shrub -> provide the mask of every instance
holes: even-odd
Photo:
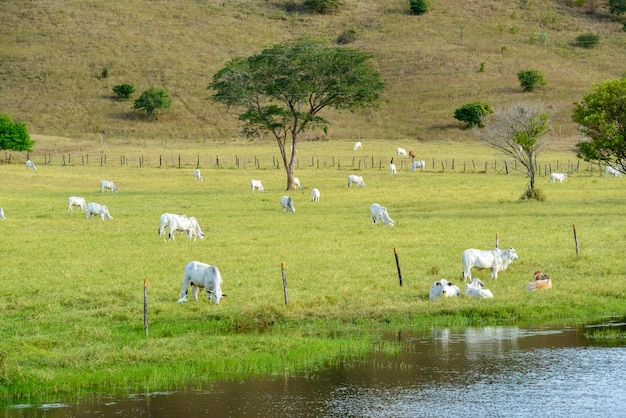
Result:
[[[129,99],[132,94],[135,90],[134,91],[134,86],[129,84],[120,84],[122,85],[117,85],[112,88],[113,91],[119,100],[125,100]]]
[[[484,118],[493,112],[493,110],[489,104],[478,102],[474,102],[472,103],[466,104],[455,110],[454,114],[454,118],[462,122],[467,123],[467,128],[476,127],[484,127]]]
[[[428,0],[410,0],[410,8],[413,14],[417,15],[421,15],[427,12],[428,10],[429,5]]]
[[[343,0],[304,0],[303,4],[305,8],[309,11],[314,12],[321,14],[330,14],[338,12],[343,4]]]
[[[545,80],[542,73],[537,70],[522,70],[517,73],[518,79],[524,92],[532,91],[538,86],[547,84]]]
[[[346,44],[354,42],[356,38],[356,30],[353,28],[346,30],[341,34],[339,36],[337,39],[337,43],[340,44]]]
[[[574,46],[576,46],[584,48],[593,48],[598,44],[599,40],[599,35],[594,34],[590,33],[588,33],[577,36],[575,42],[574,41]]]

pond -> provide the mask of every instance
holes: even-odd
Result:
[[[525,328],[505,327],[468,328],[459,330],[436,329],[420,334],[405,332],[386,334],[385,338],[401,342],[403,349],[395,355],[374,354],[368,359],[339,364],[308,377],[273,378],[215,382],[202,390],[180,390],[164,393],[132,394],[119,399],[94,398],[77,404],[51,403],[43,405],[15,405],[5,410],[5,417],[79,417],[86,416],[109,417],[190,417],[201,416],[234,417],[529,417],[537,416],[564,417],[626,417],[626,347],[606,347],[586,338],[584,334],[588,328],[582,325],[555,329],[546,327]]]

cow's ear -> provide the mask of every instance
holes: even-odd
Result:
[[[229,295],[225,294],[222,294],[222,297],[226,297]]]

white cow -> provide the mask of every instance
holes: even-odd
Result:
[[[199,169],[195,169],[193,173],[196,180],[197,181],[202,181],[203,179],[203,178]]]
[[[192,285],[192,294],[195,300],[198,301],[198,289],[206,289],[208,300],[218,305],[221,299],[228,295],[222,294],[222,278],[218,268],[198,261],[192,261],[187,263],[184,269],[184,274],[182,282],[182,286],[178,303],[185,302],[187,297],[188,287]]]
[[[101,194],[104,190],[109,190],[112,192],[118,192],[118,190],[112,181],[105,180],[101,180],[100,183],[100,190]]]
[[[484,289],[484,285],[482,281],[478,278],[474,278],[470,283],[466,284],[465,290],[465,294],[470,297],[481,298],[493,298],[492,292],[488,289]]]
[[[605,177],[611,175],[611,174],[615,176],[616,177],[622,177],[622,173],[618,170],[612,167],[607,165],[606,168],[605,173]]]
[[[378,221],[382,221],[385,225],[393,226],[394,222],[389,216],[386,208],[382,206],[377,203],[371,204],[370,211],[371,217],[373,224],[378,224]]]
[[[158,230],[158,235],[161,236],[164,234],[166,229],[169,229],[170,221],[170,219],[173,215],[174,217],[178,216],[182,217],[186,217],[187,216],[183,214],[179,215],[167,213],[163,213],[160,217],[160,226]],[[169,237],[169,230],[168,232],[168,239]]]
[[[496,248],[489,250],[467,249],[462,253],[463,273],[464,280],[471,280],[471,268],[482,269],[491,269],[490,278],[497,279],[498,271],[506,270],[511,262],[518,259],[518,256],[514,248],[511,247],[504,250]]]
[[[354,151],[358,150],[362,150],[362,143],[360,141],[356,141],[358,142],[355,142],[353,149]]]
[[[290,212],[295,213],[296,210],[294,206],[293,201],[290,196],[282,196],[280,199],[280,204],[282,208],[282,211],[285,212],[286,210]]]
[[[92,219],[93,214],[101,217],[104,222],[105,219],[110,220],[114,219],[110,214],[107,206],[99,204],[100,203],[90,202],[86,207],[86,219]]]
[[[5,219],[5,214],[3,208],[0,207],[0,219]]]
[[[161,215],[161,225],[166,224],[169,230],[168,235],[168,239],[175,240],[174,232],[186,232],[187,238],[190,239],[193,237],[195,242],[196,238],[204,239],[204,235],[195,217],[186,217],[185,215],[167,214],[168,213]],[[159,236],[163,233],[165,227],[159,229]]]
[[[553,183],[557,181],[558,180],[561,184],[568,176],[568,174],[566,173],[551,173],[550,176],[549,183]]]
[[[73,211],[73,207],[75,206],[79,207],[82,211],[86,211],[86,201],[84,198],[75,196],[70,196],[68,200],[68,211]]]
[[[432,283],[430,291],[429,298],[431,300],[441,296],[450,297],[454,297],[460,295],[461,292],[458,286],[455,285],[443,278],[438,281]]]
[[[392,161],[389,166],[390,174],[397,174],[397,171],[396,166]]]
[[[417,160],[416,162],[415,160],[409,168],[409,171],[416,171],[416,169],[420,168],[422,172],[423,170],[424,172],[426,165],[424,160]]]
[[[408,152],[403,148],[397,148],[396,151],[398,156],[408,156]]]
[[[317,188],[313,188],[311,191],[311,201],[314,202],[319,202],[320,196],[320,192]]]
[[[293,182],[294,180],[294,186],[297,188],[302,188],[299,178],[295,177],[294,176]]]
[[[260,180],[251,179],[253,180],[250,181],[251,192],[257,191],[264,192],[264,188]]]
[[[37,170],[35,165],[33,161],[29,160],[27,160],[26,163],[26,169],[29,170],[35,171]]]
[[[363,180],[362,176],[350,175],[348,177],[348,187],[351,187],[353,183],[354,184],[358,184],[359,187],[365,187],[365,184]]]

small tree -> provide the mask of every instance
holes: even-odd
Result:
[[[119,100],[128,100],[134,91],[134,86],[129,84],[120,84],[122,85],[117,85],[112,88],[113,91]]]
[[[429,4],[428,0],[410,0],[409,3],[411,12],[416,15],[420,15],[424,14],[428,11],[429,5]]]
[[[143,92],[139,98],[134,101],[134,109],[142,109],[146,110],[149,120],[153,120],[154,111],[157,109],[168,109],[171,105],[171,100],[167,92],[163,89],[155,87],[152,87]]]
[[[337,13],[340,9],[343,4],[343,0],[304,0],[303,4],[307,10],[313,12],[321,14],[328,14]]]
[[[524,92],[529,92],[534,90],[538,86],[546,85],[546,82],[542,73],[537,70],[522,70],[517,73],[518,79],[522,88]]]
[[[10,116],[4,114],[0,116],[0,150],[24,151],[31,152],[34,142],[30,137],[25,124],[18,122],[12,122]]]
[[[626,0],[608,0],[609,8],[610,13],[616,15],[620,15],[626,13]]]
[[[474,102],[462,106],[455,110],[454,115],[455,119],[466,123],[468,128],[478,127],[480,128],[484,127],[484,118],[493,113],[493,110],[489,104],[478,102]]]
[[[576,41],[574,42],[574,46],[590,49],[595,47],[599,43],[600,36],[592,33],[585,33],[587,34],[582,34],[576,37]]]
[[[542,192],[536,188],[535,180],[536,170],[536,159],[540,152],[548,142],[550,129],[549,115],[535,106],[527,104],[517,104],[509,108],[496,111],[488,117],[485,130],[474,129],[474,133],[482,143],[497,150],[519,162],[526,171],[529,181],[528,187],[521,197],[525,199],[544,200]]]

